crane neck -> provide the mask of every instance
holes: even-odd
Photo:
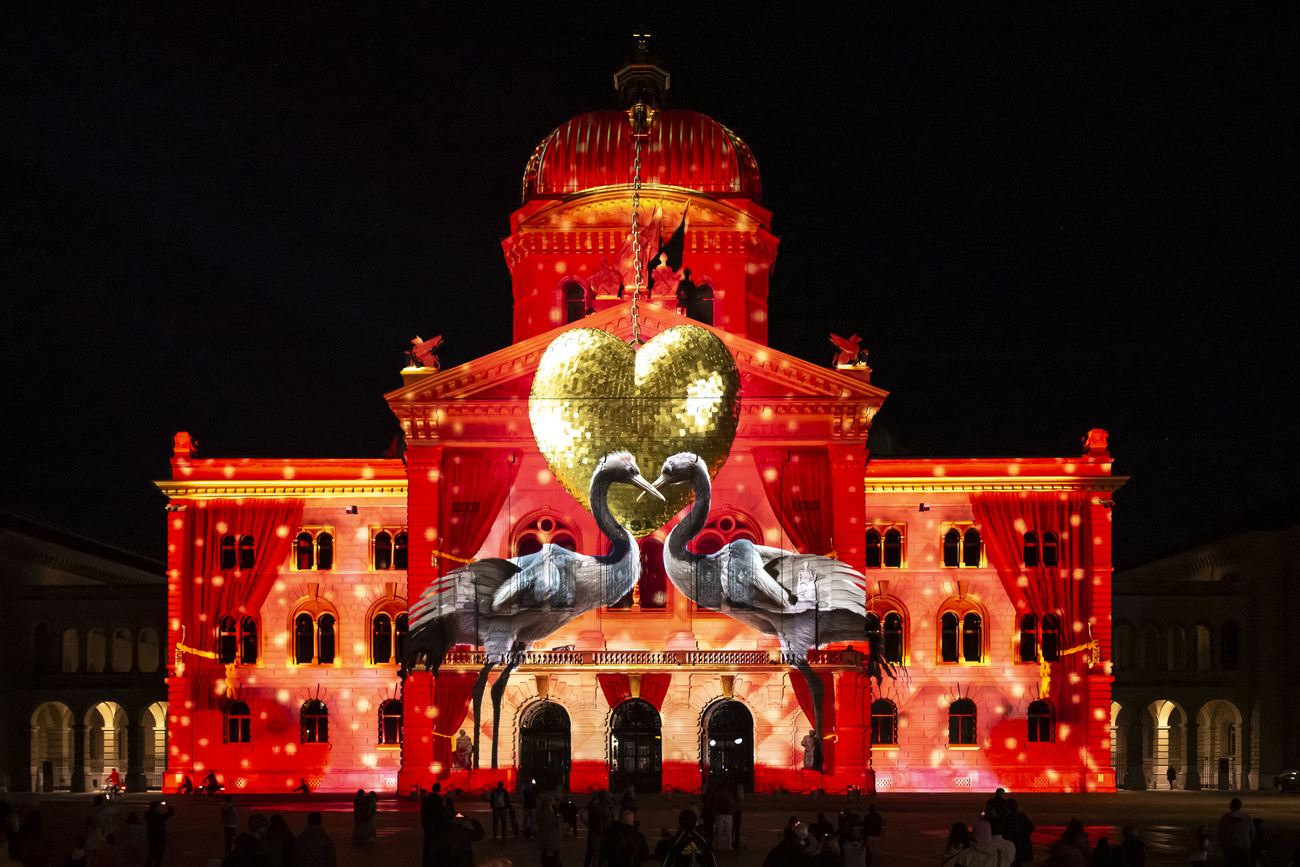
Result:
[[[693,503],[688,513],[671,532],[667,541],[667,547],[672,558],[682,561],[695,562],[704,559],[704,555],[700,555],[690,551],[686,546],[704,529],[711,507],[711,485],[707,472],[697,466],[692,476]]]
[[[611,549],[608,553],[596,556],[595,560],[603,565],[612,565],[626,559],[631,550],[632,544],[629,532],[614,517],[608,506],[608,493],[612,481],[598,469],[592,480],[590,495],[592,514],[599,529],[611,543]]]

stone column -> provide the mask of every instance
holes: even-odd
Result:
[[[75,718],[72,727],[73,751],[73,763],[70,783],[72,792],[86,792],[85,753],[86,725],[79,719]]]
[[[1240,726],[1239,737],[1239,749],[1243,758],[1237,771],[1237,789],[1245,790],[1250,788],[1250,776],[1252,772],[1252,764],[1251,745],[1252,729],[1249,717],[1243,711],[1243,720]]]
[[[127,764],[125,782],[127,790],[132,792],[145,791],[148,787],[148,781],[143,771],[144,741],[145,728],[137,722],[129,721],[126,731],[127,741]]]
[[[1188,790],[1200,790],[1201,784],[1199,773],[1199,741],[1198,724],[1195,718],[1189,714],[1185,727],[1186,753],[1186,769],[1184,788]]]
[[[1143,743],[1144,737],[1141,714],[1137,714],[1138,718],[1129,723],[1127,740],[1126,757],[1126,766],[1123,787],[1130,790],[1143,790],[1147,788],[1145,775],[1143,767]]]

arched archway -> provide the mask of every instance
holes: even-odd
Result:
[[[703,783],[732,789],[736,783],[742,783],[748,793],[753,791],[754,773],[754,720],[750,711],[741,701],[724,700],[715,703],[706,710],[702,733],[703,745],[701,750]]]
[[[1203,705],[1197,715],[1198,752],[1202,786],[1223,789],[1239,789],[1248,787],[1243,759],[1244,754],[1242,714],[1233,702],[1222,699],[1214,699]]]
[[[128,716],[125,710],[115,702],[105,701],[91,707],[85,714],[84,757],[85,773],[92,789],[98,788],[97,783],[102,781],[111,770],[116,768],[122,776],[126,775],[128,746],[127,742]]]
[[[33,713],[31,719],[31,742],[32,786],[34,791],[50,793],[60,789],[68,791],[71,787],[73,748],[73,714],[67,706],[60,702],[48,702],[39,706]]]
[[[1143,739],[1142,748],[1144,776],[1150,781],[1150,789],[1179,788],[1186,780],[1188,754],[1186,736],[1188,716],[1180,705],[1171,700],[1157,699],[1146,706],[1142,719],[1143,725]],[[1168,780],[1167,773],[1171,765],[1176,773],[1172,786]]]
[[[156,702],[141,712],[140,723],[142,730],[142,771],[150,788],[162,788],[166,769],[167,729],[167,702]]]
[[[660,713],[648,702],[637,697],[621,702],[611,713],[610,746],[610,791],[621,791],[633,785],[638,793],[660,792],[662,784],[662,746]]]
[[[558,785],[568,790],[571,749],[571,723],[567,711],[555,701],[543,700],[525,707],[520,725],[520,779],[534,782],[539,791],[554,789]]]

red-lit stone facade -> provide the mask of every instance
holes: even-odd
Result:
[[[496,770],[490,768],[491,702],[484,700],[479,771],[451,768],[452,739],[467,728],[465,683],[483,664],[475,647],[454,652],[437,680],[424,671],[400,681],[393,653],[401,613],[436,577],[475,557],[509,557],[552,539],[597,554],[603,541],[591,517],[556,481],[533,443],[528,393],[541,354],[563,328],[590,327],[631,338],[630,288],[619,298],[620,258],[631,214],[623,112],[585,114],[548,137],[528,164],[524,198],[504,245],[514,295],[514,344],[453,369],[407,369],[404,386],[386,396],[407,437],[403,460],[202,460],[178,437],[172,479],[159,485],[169,497],[169,787],[214,768],[233,790],[287,790],[300,781],[334,790],[402,788],[434,781],[466,789],[527,775],[567,752],[564,775],[573,790],[627,785],[698,790],[710,761],[752,766],[753,788],[989,789],[1110,790],[1110,495],[1118,487],[1100,431],[1078,459],[872,459],[865,445],[872,419],[886,397],[864,365],[832,369],[768,349],[767,282],[777,249],[752,156],[734,134],[698,113],[662,111],[647,149],[641,223],[655,214],[664,239],[685,224],[681,261],[711,301],[690,308],[730,348],[741,374],[741,417],[731,455],[714,482],[710,524],[698,542],[708,550],[740,537],[788,549],[797,549],[780,496],[819,516],[815,546],[862,571],[883,654],[897,661],[897,676],[876,687],[862,671],[867,638],[811,654],[827,688],[826,773],[803,769],[801,741],[810,728],[808,710],[776,641],[683,598],[653,566],[669,524],[641,542],[646,571],[634,596],[576,619],[533,648],[503,694]],[[639,303],[642,338],[688,321],[673,296],[653,293]],[[826,467],[820,490],[785,491],[787,463],[798,456]],[[647,703],[660,731],[638,734],[628,715]],[[658,750],[629,776],[626,749]],[[722,734],[737,752],[719,759]],[[551,710],[541,738],[541,705]]]

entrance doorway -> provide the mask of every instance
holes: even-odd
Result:
[[[611,728],[611,740],[610,791],[618,793],[633,785],[638,794],[660,792],[662,784],[662,756],[661,719],[657,710],[646,700],[633,698],[622,702],[614,709]]]
[[[571,729],[569,715],[558,703],[543,700],[529,707],[525,711],[521,726],[520,759],[520,778],[524,781],[534,781],[539,792],[553,789],[558,785],[568,790],[571,747]]]
[[[716,703],[708,710],[703,733],[704,742],[701,754],[704,759],[702,771],[705,785],[732,789],[737,782],[743,784],[746,792],[753,792],[754,770],[753,716],[742,702],[729,700]]]

